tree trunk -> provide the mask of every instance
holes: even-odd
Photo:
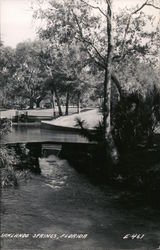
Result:
[[[78,94],[77,105],[77,113],[80,113],[80,94]]]
[[[123,91],[121,85],[119,81],[113,73],[111,76],[111,78],[115,85],[118,91],[119,97],[121,100],[123,96]]]
[[[112,64],[112,55],[113,51],[112,36],[112,0],[108,0],[107,3],[108,6],[107,11],[107,36],[108,46],[107,50],[106,67],[105,71],[104,88],[104,103],[103,112],[104,132],[104,137],[106,148],[106,154],[110,156],[112,163],[116,164],[118,161],[119,157],[118,152],[113,139],[111,129],[111,84]]]
[[[40,108],[40,103],[42,100],[42,98],[38,98],[36,101],[36,108]]]
[[[51,91],[52,97],[52,103],[53,115],[54,119],[56,116],[55,103],[55,93],[52,89]]]
[[[56,88],[55,89],[55,95],[57,102],[58,109],[59,113],[59,116],[62,116],[63,115],[60,103],[60,101]]]
[[[28,108],[33,109],[34,107],[34,101],[32,97],[30,99],[30,107]]]
[[[68,115],[69,113],[69,99],[70,95],[69,97],[69,92],[67,92],[66,97],[66,106],[65,115]]]

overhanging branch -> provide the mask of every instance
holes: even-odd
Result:
[[[146,6],[150,6],[156,9],[160,10],[160,7],[154,5],[154,4],[149,3],[147,4],[146,5]]]
[[[99,10],[101,13],[102,15],[103,13],[103,17],[104,15],[107,19],[108,17],[108,15],[107,14],[103,12],[101,8],[97,6],[94,6],[88,3],[83,0],[80,1],[92,8],[95,9]]]
[[[91,59],[96,63],[94,64],[96,64],[101,68],[105,69],[105,64],[103,64],[95,59],[95,57],[91,54],[86,45],[85,43],[86,50]],[[79,38],[75,37],[77,39],[80,41],[81,41]]]
[[[157,9],[160,9],[159,7],[154,5],[155,4],[149,3],[147,2],[150,0],[146,0],[143,4],[131,13],[130,13],[127,24],[125,29],[124,36],[122,43],[122,48],[121,53],[119,57],[119,60],[122,59],[124,52],[124,50],[126,42],[126,38],[129,28],[132,16],[136,14],[146,6],[151,6]]]
[[[72,9],[72,12],[74,16],[76,22],[79,30],[80,38],[76,37],[75,38],[80,41],[84,43],[84,44],[88,44],[89,45],[93,48],[100,58],[104,63],[105,65],[105,60],[103,56],[102,56],[98,50],[94,45],[94,44],[86,39],[83,35],[82,29],[80,25],[79,21],[76,15],[73,11]],[[88,54],[92,55],[89,53],[91,52],[89,52],[87,47],[86,47]],[[92,58],[93,60],[93,55]]]
[[[92,47],[96,52],[100,58],[101,58],[104,63],[105,63],[105,59],[103,57],[97,49],[93,44],[93,43],[89,41],[82,37],[82,38],[75,37],[76,39],[82,42],[86,43]]]
[[[138,8],[129,15],[131,16],[137,13],[142,9],[148,4],[148,0],[146,1]]]

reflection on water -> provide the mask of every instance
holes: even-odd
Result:
[[[140,209],[135,208],[129,209],[124,206],[126,205],[121,206],[118,193],[109,188],[99,187],[92,185],[85,176],[78,174],[67,162],[53,155],[46,158],[39,158],[42,175],[37,177],[33,175],[31,180],[21,184],[18,189],[4,189],[2,193],[2,208],[1,233],[27,233],[31,236],[27,239],[2,239],[2,250],[8,250],[12,249],[21,250],[23,249],[28,250],[50,249],[54,250],[102,249],[154,249],[159,246],[160,226],[160,222],[158,212],[144,208]],[[33,234],[56,234],[59,236],[71,234],[88,234],[87,239],[79,239],[59,238],[58,240],[50,239],[40,239],[32,238]],[[124,235],[129,234],[141,233],[146,234],[142,240],[123,240]]]
[[[44,129],[43,130],[40,126],[40,124],[21,124],[19,125],[13,125],[11,129],[11,133],[10,133],[6,135],[2,138],[2,143],[7,143],[26,142],[40,142],[44,141],[63,142],[79,142],[86,143],[87,141],[87,139],[74,132],[60,131]]]

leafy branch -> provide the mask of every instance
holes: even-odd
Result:
[[[98,50],[91,41],[89,41],[84,37],[81,26],[80,25],[79,21],[75,13],[72,11],[73,14],[77,25],[78,26],[80,38],[76,37],[75,38],[80,41],[84,43],[85,44],[87,44],[91,46],[95,51],[98,55],[101,60],[102,60],[104,64],[102,64],[96,60],[94,59],[94,61],[102,66],[103,66],[104,69],[105,60],[103,56],[102,56]],[[89,55],[92,59],[94,58],[91,53],[89,51],[87,47],[86,48]]]
[[[108,15],[107,14],[103,12],[101,8],[97,6],[94,6],[88,3],[83,0],[80,1],[82,2],[88,6],[94,9],[96,9],[100,11],[102,15],[106,17],[107,19],[108,17]]]
[[[124,34],[124,38],[123,39],[121,49],[122,47],[120,56],[117,56],[116,59],[120,59],[119,60],[123,58],[126,41],[126,37],[130,26],[132,16],[136,14],[146,6],[151,6],[157,9],[160,9],[160,8],[154,5],[155,4],[148,3],[149,0],[146,1],[139,7],[131,13],[130,13],[127,23]]]

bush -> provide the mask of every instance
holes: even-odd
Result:
[[[118,102],[114,108],[113,117],[113,135],[116,143],[119,149],[132,149],[136,147],[142,143],[146,146],[151,146],[153,137],[154,131],[160,119],[160,93],[155,86],[152,91],[148,92],[145,97],[141,95],[137,92],[131,94],[127,94]]]
[[[10,130],[11,125],[11,121],[6,118],[1,118],[0,121],[0,138],[5,134],[9,132]]]
[[[3,145],[0,149],[0,165],[1,183],[1,187],[16,186],[18,186],[19,182],[21,181],[28,180],[26,179],[30,178],[30,173],[28,169],[17,169],[17,165],[18,166],[22,164],[20,157],[16,155],[16,153],[14,149],[10,149],[4,146]]]
[[[15,150],[13,149],[14,148],[10,149],[5,146],[1,145],[0,150],[0,171],[1,183],[1,187],[13,186],[17,186],[20,179],[25,179],[29,176],[28,171],[17,171],[16,168],[20,163],[20,159],[16,154]],[[0,119],[0,138],[5,134],[9,132],[10,130],[11,123],[8,119],[4,118],[5,119]]]
[[[1,146],[0,151],[0,162],[1,180],[1,187],[10,186],[16,186],[18,184],[17,179],[16,173],[14,169],[14,165],[16,164],[18,160],[15,155],[14,151],[12,150],[7,149],[5,146]]]

